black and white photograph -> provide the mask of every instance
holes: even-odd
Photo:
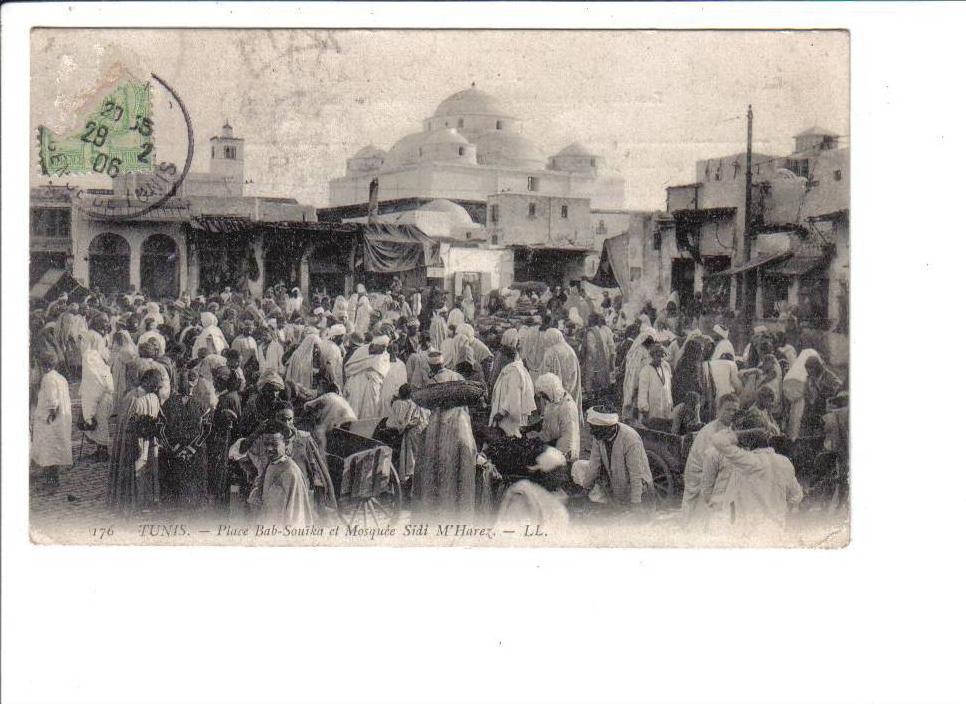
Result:
[[[849,542],[849,35],[843,31],[760,32],[191,30],[50,29],[31,33],[31,116],[37,139],[30,194],[31,536],[36,542],[586,546],[763,545],[840,548]],[[713,96],[693,90],[696,83],[718,86]]]
[[[2,382],[0,466],[0,700],[14,704],[269,704],[368,703],[914,704],[958,701],[963,615],[962,506],[966,488],[957,446],[966,389],[958,361],[963,248],[959,218],[966,139],[957,73],[965,9],[940,2],[229,2],[9,2],[0,7],[2,98]]]

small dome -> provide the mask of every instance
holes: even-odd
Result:
[[[462,135],[453,128],[444,128],[427,132],[420,143],[425,145],[434,144],[454,144],[467,145],[471,143]]]
[[[474,87],[453,94],[441,102],[435,111],[434,116],[481,115],[509,116],[509,114],[496,98]]]
[[[396,142],[389,151],[386,157],[386,161],[395,164],[404,164],[411,163],[417,160],[419,146],[420,146],[428,133],[424,132],[417,132],[405,136]]]
[[[438,212],[450,215],[454,224],[469,225],[474,224],[471,217],[466,209],[449,200],[443,199],[436,199],[420,207],[418,210],[426,212]]]
[[[482,134],[476,138],[477,155],[479,163],[487,165],[530,166],[542,165],[545,159],[536,145],[525,137],[515,133],[503,131],[495,131]]]
[[[364,147],[354,154],[352,158],[356,159],[371,158],[383,158],[386,156],[386,152],[371,144]]]
[[[558,152],[555,156],[574,156],[589,157],[596,156],[585,147],[585,146],[578,142],[574,142],[569,145]]]

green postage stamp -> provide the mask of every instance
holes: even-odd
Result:
[[[42,125],[38,133],[41,168],[43,175],[62,175],[100,173],[113,177],[121,173],[153,171],[155,158],[154,129],[152,118],[150,83],[130,81],[118,84],[101,102],[98,108],[87,116],[83,130],[61,137]]]

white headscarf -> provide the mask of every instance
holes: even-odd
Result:
[[[809,348],[801,351],[795,361],[789,369],[788,373],[784,377],[785,381],[798,381],[804,383],[807,378],[806,362],[811,358],[817,358],[821,360],[820,354],[814,349]]]
[[[538,377],[535,383],[535,392],[543,394],[549,398],[551,402],[557,403],[563,398],[566,392],[559,377],[555,374],[551,373],[545,373]]]

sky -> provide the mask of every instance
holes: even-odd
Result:
[[[773,154],[790,153],[795,133],[814,125],[849,135],[849,38],[844,31],[651,31],[199,30],[34,29],[31,38],[31,125],[45,125],[58,133],[80,127],[92,94],[119,69],[145,78],[153,72],[165,80],[183,100],[190,115],[196,147],[192,170],[208,170],[207,142],[228,118],[237,137],[244,137],[249,194],[293,198],[322,207],[327,204],[327,181],[344,173],[345,159],[370,142],[386,150],[398,139],[417,130],[443,99],[471,84],[498,97],[523,124],[523,132],[549,156],[575,140],[605,157],[608,169],[626,179],[625,208],[664,209],[666,186],[695,181],[695,161],[745,151],[747,105],[754,105],[754,151]],[[187,141],[184,121],[163,96],[156,96],[158,154],[163,158],[183,155]],[[35,161],[31,166],[32,184],[47,183]]]

